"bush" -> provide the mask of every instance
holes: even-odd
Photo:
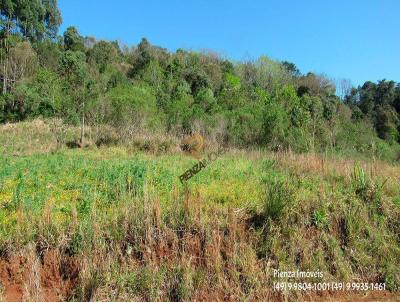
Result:
[[[122,136],[126,138],[131,138],[134,134],[149,131],[162,131],[164,127],[163,124],[163,117],[162,113],[158,111],[155,97],[149,88],[145,87],[132,86],[128,85],[120,85],[110,90],[106,97],[106,102],[111,102],[111,112],[107,113],[106,121],[117,128]]]
[[[268,185],[266,196],[263,207],[263,215],[266,220],[270,219],[273,220],[279,220],[287,206],[291,204],[294,200],[295,196],[294,191],[289,184],[287,180],[277,180]]]

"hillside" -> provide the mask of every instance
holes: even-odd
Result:
[[[189,301],[337,301],[400,301],[400,88],[397,55],[398,3],[367,3],[306,1],[295,3],[288,1],[215,2],[209,1],[120,1],[113,3],[98,1],[62,1],[64,22],[57,0],[1,0],[0,5],[0,302]],[[233,51],[231,57],[209,50],[198,50],[205,45]],[[247,48],[257,56],[234,61]],[[324,71],[343,76],[347,74],[357,85],[347,79],[330,77]],[[192,50],[181,45],[199,45]],[[84,36],[93,30],[97,37]],[[110,36],[118,41],[98,39]]]
[[[114,129],[114,134],[104,133],[99,141],[130,141],[138,135],[165,135],[180,136],[200,132],[215,144],[239,148],[261,148],[273,151],[317,152],[396,161],[400,155],[400,85],[394,81],[382,80],[377,83],[367,82],[359,87],[353,87],[346,81],[333,81],[328,76],[311,72],[301,73],[294,63],[273,60],[265,56],[248,61],[236,62],[212,52],[198,52],[179,49],[175,52],[153,45],[144,37],[138,45],[130,47],[111,42],[81,36],[76,28],[70,27],[61,36],[45,39],[29,39],[17,30],[16,24],[12,31],[3,32],[3,46],[1,52],[0,80],[3,88],[0,98],[0,122],[5,123],[37,118],[59,119],[70,126],[81,127],[81,134],[75,138],[85,145],[85,128],[109,126]]]
[[[343,299],[393,301],[400,284],[399,216],[400,212],[399,167],[380,161],[359,161],[313,155],[298,155],[288,152],[274,153],[233,149],[215,161],[183,186],[177,177],[197,161],[179,151],[145,152],[136,146],[92,147],[85,149],[56,148],[56,139],[41,120],[29,123],[2,126],[0,133],[10,143],[3,148],[16,153],[0,157],[0,205],[1,229],[0,240],[1,262],[0,277],[5,301],[18,301],[22,296],[28,301],[43,301],[43,297],[55,301],[67,298],[71,301],[155,301],[224,300],[233,301],[290,300]],[[277,292],[272,290],[273,282],[288,280],[273,278],[273,269],[284,271],[318,271],[324,273],[322,278],[299,278],[297,282],[356,282],[385,283],[386,291],[352,291],[297,291]],[[24,129],[31,129],[29,137]]]

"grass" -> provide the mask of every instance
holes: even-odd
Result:
[[[49,208],[59,224],[67,223],[73,207],[77,210],[79,217],[86,217],[94,205],[105,211],[111,211],[120,204],[143,198],[145,191],[161,199],[163,207],[171,206],[175,199],[173,192],[184,190],[177,177],[193,164],[193,160],[181,155],[156,157],[144,154],[127,155],[117,149],[115,158],[107,155],[102,159],[102,150],[71,150],[50,154],[39,154],[25,157],[15,158],[5,157],[0,160],[0,193],[2,213],[4,218],[1,230],[3,238],[16,238],[14,233],[18,226],[16,214],[20,209],[23,213],[28,212],[31,217],[40,216],[46,208]],[[257,171],[252,169],[251,162],[241,158],[235,165],[228,165],[229,158],[217,162],[191,180],[186,189],[199,192],[206,204],[236,205],[244,207],[249,203],[257,200],[256,185],[244,186],[245,180],[253,180],[253,184],[257,182]],[[226,187],[226,192],[218,189],[222,187]],[[223,169],[227,174],[219,173]]]
[[[400,287],[400,185],[400,167],[382,161],[356,162],[349,159],[327,158],[320,155],[273,154],[261,151],[232,150],[203,170],[183,186],[177,177],[197,161],[178,152],[153,153],[122,146],[81,149],[53,149],[53,137],[40,126],[32,139],[42,138],[43,145],[38,149],[26,147],[35,143],[27,140],[3,146],[3,150],[11,151],[0,158],[0,256],[10,260],[14,255],[27,254],[35,265],[24,268],[36,277],[49,252],[57,253],[59,269],[63,267],[64,259],[72,259],[80,273],[74,278],[67,274],[63,278],[72,278],[74,287],[68,292],[68,301],[153,301],[162,300],[179,301],[202,300],[301,300],[301,294],[294,292],[277,293],[272,291],[272,270],[324,271],[323,281],[385,282],[387,289],[396,293]],[[25,292],[45,295],[44,284],[31,279],[19,281]],[[22,134],[29,125],[13,125],[12,137],[24,140]],[[2,142],[10,142],[9,138],[1,137]]]

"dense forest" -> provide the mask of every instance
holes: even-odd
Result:
[[[384,80],[377,83],[368,82],[356,88],[345,81],[335,83],[324,75],[300,72],[294,63],[283,61],[276,61],[264,56],[252,61],[242,62],[233,62],[211,51],[198,52],[179,49],[175,52],[153,45],[145,37],[134,47],[123,46],[116,42],[100,41],[92,37],[82,37],[75,27],[69,27],[62,35],[58,35],[58,28],[62,21],[56,0],[26,1],[1,0],[1,60],[0,77],[2,92],[0,99],[0,122],[4,123],[36,118],[60,118],[64,123],[76,125],[108,125],[115,128],[120,138],[128,139],[139,133],[168,133],[175,136],[200,130],[209,140],[238,147],[265,148],[273,150],[292,150],[296,152],[332,152],[352,155],[356,153],[393,160],[399,157],[400,127],[400,83]]]

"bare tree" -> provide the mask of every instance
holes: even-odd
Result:
[[[346,79],[342,78],[344,79],[339,79],[336,81],[337,89],[338,96],[343,100],[344,100],[345,96],[349,94],[350,94],[352,87],[351,81],[350,79]]]
[[[8,39],[4,39],[3,41],[6,51],[2,51],[2,67],[0,70],[0,77],[2,80],[2,91],[4,95],[11,89],[19,82],[24,79],[32,75],[35,71],[37,67],[38,60],[36,54],[32,48],[30,42],[18,42],[14,47],[9,47],[8,43]]]

